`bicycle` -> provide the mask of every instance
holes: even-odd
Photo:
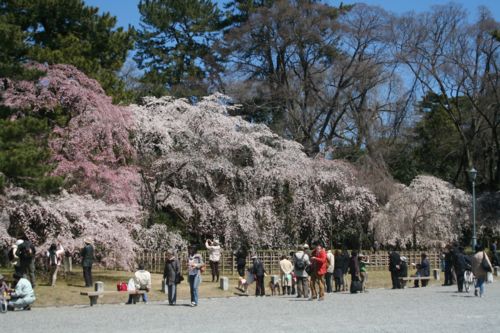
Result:
[[[472,272],[473,271],[467,270],[464,273],[464,283],[465,291],[468,293],[472,285],[473,289],[476,283],[476,278]]]

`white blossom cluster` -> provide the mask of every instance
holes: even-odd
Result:
[[[340,161],[329,161],[322,158],[312,159],[306,156],[300,144],[281,138],[264,125],[250,123],[239,117],[227,116],[232,106],[228,98],[222,95],[211,95],[194,104],[182,99],[174,99],[170,97],[146,99],[144,106],[131,106],[137,121],[134,135],[137,152],[146,160],[150,161],[152,176],[160,190],[155,193],[155,201],[159,207],[175,213],[178,219],[184,221],[188,232],[200,236],[219,237],[229,244],[244,242],[257,247],[281,247],[312,239],[327,239],[332,231],[345,226],[354,221],[368,221],[376,205],[375,198],[367,189],[357,185],[355,171],[350,164]],[[162,175],[178,169],[170,179],[158,185]]]
[[[388,203],[375,214],[370,224],[374,231],[375,239],[382,244],[396,245],[398,243],[403,247],[437,247],[445,245],[458,239],[464,229],[470,228],[471,197],[463,191],[440,179],[430,176],[417,176],[409,186],[400,185],[398,190],[390,198]]]

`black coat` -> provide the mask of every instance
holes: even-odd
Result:
[[[407,277],[408,275],[408,267],[407,263],[402,261],[400,264],[399,277]]]
[[[82,266],[85,267],[90,267],[93,265],[94,255],[94,249],[92,245],[88,244],[87,243],[80,253],[82,258]]]
[[[399,270],[397,266],[401,265],[400,264],[401,260],[399,253],[395,251],[392,251],[389,255],[389,271],[390,271],[394,272]]]
[[[180,264],[177,258],[172,258],[174,259],[168,260],[165,264],[164,272],[163,274],[163,278],[167,280],[166,281],[167,285],[172,285],[176,283],[176,277],[180,272]]]
[[[23,243],[19,245],[16,254],[19,258],[22,265],[24,264],[28,264],[32,262],[35,256],[36,250],[33,244],[29,241],[24,241]]]
[[[255,259],[253,263],[252,269],[252,273],[256,275],[257,276],[263,276],[265,275],[265,271],[264,266],[261,260],[257,259]]]
[[[453,257],[453,266],[455,270],[455,272],[459,272],[463,273],[465,270],[467,266],[465,255],[462,253],[457,249],[455,249],[452,255]]]

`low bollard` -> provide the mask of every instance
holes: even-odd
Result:
[[[220,278],[220,289],[224,290],[225,291],[229,290],[229,281],[228,277],[224,277],[224,276]]]
[[[96,281],[94,285],[94,290],[97,292],[103,292],[104,290],[104,283],[100,281]],[[91,297],[91,306],[97,304],[97,297],[93,296],[95,297]],[[100,298],[103,296],[101,295],[97,296]]]
[[[440,278],[440,269],[433,269],[433,274],[434,280],[438,280],[439,282]]]

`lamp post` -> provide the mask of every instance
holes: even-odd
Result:
[[[472,201],[473,225],[473,229],[472,246],[474,252],[477,244],[476,227],[476,205],[475,186],[475,182],[477,174],[477,170],[473,167],[468,171],[470,179],[472,183]]]

